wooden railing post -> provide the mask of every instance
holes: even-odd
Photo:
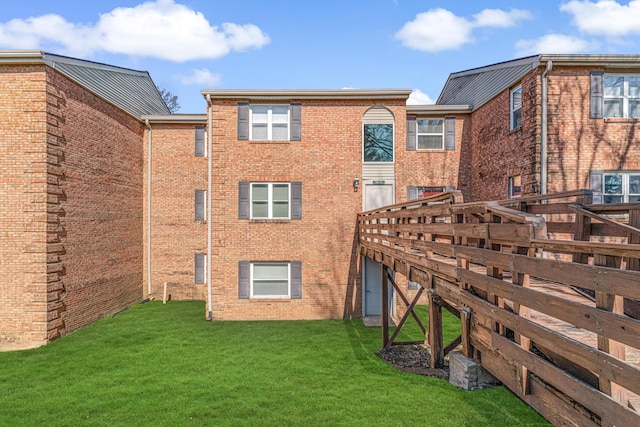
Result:
[[[386,348],[389,341],[389,313],[388,282],[388,276],[387,267],[381,262],[381,278],[382,282],[381,286],[382,298],[382,340],[383,348]]]
[[[443,334],[442,309],[436,300],[436,296],[432,289],[429,289],[428,298],[429,330],[429,338],[428,340],[430,348],[430,366],[433,368],[444,368],[444,353]]]

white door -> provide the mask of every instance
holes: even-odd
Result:
[[[364,296],[363,306],[364,316],[382,316],[382,289],[381,285],[382,273],[382,264],[366,257],[363,257],[363,280]],[[387,181],[379,182],[371,181],[363,183],[363,209],[366,211],[393,204],[395,199],[394,194],[394,183]],[[390,287],[390,296],[394,295]],[[390,302],[394,299],[390,298]]]

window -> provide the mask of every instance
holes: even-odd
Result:
[[[630,173],[613,172],[608,174],[608,172],[603,174],[603,203],[615,203],[640,202],[640,172]]]
[[[509,177],[509,198],[516,198],[521,197],[521,175],[515,175],[517,176],[513,176]]]
[[[301,141],[302,128],[302,113],[301,104],[297,103],[292,103],[289,105],[251,105],[246,102],[238,102],[238,140],[282,140]]]
[[[195,253],[195,257],[194,280],[195,284],[206,284],[206,264],[207,258],[205,253]]]
[[[197,126],[195,129],[195,157],[206,157],[207,146],[206,145],[206,128],[203,126]]]
[[[364,162],[394,162],[393,129],[393,124],[377,124],[365,123],[363,131],[364,138],[363,149],[363,158]]]
[[[283,298],[300,299],[302,296],[302,263],[299,261],[257,261],[253,262],[245,261],[238,262],[239,272],[239,298]]]
[[[604,75],[604,117],[617,118],[636,118],[640,117],[640,76],[636,75]]]
[[[417,150],[440,150],[444,149],[444,119],[437,118],[439,119],[417,119]]]
[[[422,150],[456,150],[456,117],[434,118],[423,118],[407,117],[406,149],[409,151]]]
[[[195,214],[195,220],[202,221],[206,220],[206,190],[195,190],[195,208],[194,206]]]
[[[251,125],[250,129],[251,131],[250,140],[289,140],[289,105],[251,105]]]
[[[408,186],[408,200],[412,200],[424,198],[445,192],[451,191],[455,191],[455,186]]]
[[[519,86],[512,90],[511,89],[510,98],[510,129],[513,130],[521,127],[522,121],[522,88],[523,87]]]
[[[289,183],[251,183],[251,219],[289,219],[290,215],[290,187]]]
[[[259,182],[250,183],[248,182],[240,182],[238,190],[239,204],[239,219],[276,220],[297,220],[302,219],[302,183],[298,182],[273,183]]]

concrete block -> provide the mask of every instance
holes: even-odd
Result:
[[[467,390],[474,390],[498,385],[499,381],[485,369],[481,365],[480,361],[475,359],[471,359],[464,356],[459,352],[453,352],[449,354],[449,382],[455,386]]]

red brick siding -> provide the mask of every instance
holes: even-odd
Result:
[[[548,81],[549,95],[549,142],[548,146],[549,160],[549,193],[589,187],[589,171],[594,170],[640,170],[640,152],[637,148],[640,141],[640,126],[635,119],[590,119],[590,71],[598,71],[598,69],[582,67],[556,67],[549,75]],[[637,70],[628,70],[620,69],[620,73],[637,73]],[[606,73],[615,73],[608,69]]]
[[[141,299],[142,271],[142,148],[142,123],[79,86],[53,70],[47,69],[48,91],[47,126],[48,160],[49,164],[48,209],[50,216],[57,214],[57,223],[52,219],[48,236],[50,254],[58,251],[58,263],[53,256],[49,263],[49,339],[82,327],[100,318],[118,311]]]
[[[536,160],[539,156],[540,99],[539,70],[533,70],[521,80],[522,90],[522,125],[520,129],[510,131],[510,89],[506,89],[490,101],[473,112],[469,156],[463,163],[469,166],[469,174],[471,189],[470,196],[472,200],[492,200],[508,198],[508,176],[522,175],[522,195],[533,194],[539,191],[538,176],[539,172]]]
[[[194,216],[194,190],[207,190],[207,157],[195,157],[194,143],[195,125],[173,125],[152,124],[152,238],[152,296],[158,299],[163,297],[163,283],[168,282],[168,294],[175,299],[206,299],[206,285],[194,285],[194,253],[207,253],[207,225],[205,221],[195,221]],[[149,135],[147,130],[144,137],[144,154],[145,158],[144,177],[145,190],[144,195],[144,239],[145,245],[144,268],[144,292],[147,293],[147,207],[148,157],[147,144]],[[214,220],[215,227],[220,227],[219,222]],[[214,198],[220,197],[214,193]]]
[[[46,343],[47,319],[46,309],[47,299],[46,249],[47,217],[45,206],[47,201],[46,146],[46,75],[43,66],[0,66],[0,130],[2,137],[0,148],[0,192],[2,199],[0,206],[0,274],[2,281],[0,288],[0,348],[27,348]]]

